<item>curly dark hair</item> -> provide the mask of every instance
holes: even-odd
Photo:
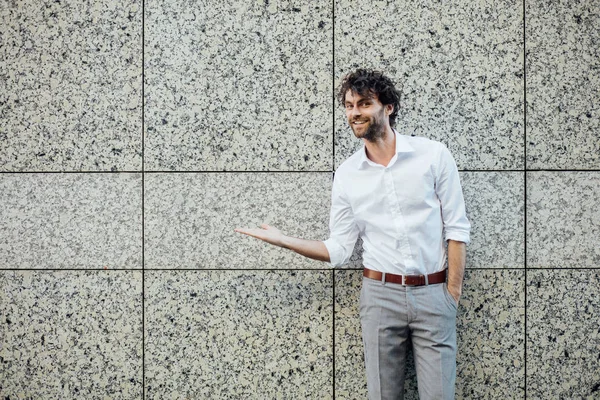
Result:
[[[349,89],[354,93],[364,97],[372,97],[374,94],[383,105],[393,104],[393,111],[389,116],[390,125],[394,128],[400,105],[400,92],[396,89],[394,84],[391,79],[387,77],[380,71],[368,69],[358,69],[355,71],[351,72],[344,76],[337,93],[337,98],[342,105],[345,106],[345,96]]]

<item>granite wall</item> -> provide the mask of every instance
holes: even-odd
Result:
[[[459,344],[457,399],[600,399],[600,125],[600,1],[576,1],[404,1],[150,0],[146,1],[4,0],[0,6],[0,398],[7,399],[365,399],[366,392],[357,308],[361,272],[359,249],[348,266],[338,270],[234,233],[233,228],[268,222],[295,236],[326,239],[332,171],[359,146],[331,95],[342,73],[359,66],[380,68],[402,83],[403,107],[399,120],[400,131],[443,141],[456,156],[473,227],[464,291],[458,314]],[[407,399],[417,398],[414,372],[408,374]]]

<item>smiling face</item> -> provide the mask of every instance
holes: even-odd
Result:
[[[393,105],[383,105],[375,94],[369,97],[363,96],[348,89],[345,96],[345,108],[348,121],[356,137],[372,142],[374,142],[385,136],[386,131],[390,128],[388,115],[393,111]]]

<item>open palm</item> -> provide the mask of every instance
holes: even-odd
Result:
[[[259,239],[271,244],[278,246],[282,246],[282,240],[283,236],[284,236],[280,230],[274,227],[270,226],[266,224],[261,224],[260,228],[236,228],[235,231],[236,232],[248,235]]]

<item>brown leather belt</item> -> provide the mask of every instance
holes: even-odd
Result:
[[[398,275],[389,273],[385,273],[364,268],[363,276],[372,279],[380,281],[384,280],[386,282],[412,286],[416,286],[436,284],[446,282],[447,269],[428,275]]]

